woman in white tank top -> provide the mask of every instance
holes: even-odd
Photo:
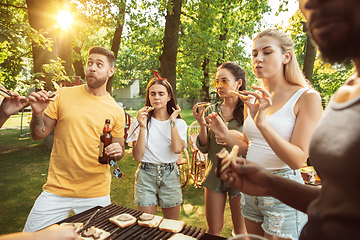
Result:
[[[248,160],[255,162],[268,169],[274,174],[302,182],[299,168],[303,166],[308,156],[310,138],[322,112],[320,95],[313,91],[301,72],[293,48],[293,42],[286,34],[275,29],[267,29],[260,33],[254,40],[252,54],[252,67],[255,74],[260,80],[261,87],[255,86],[250,87],[255,91],[243,91],[254,98],[250,100],[243,99],[245,105],[245,118],[243,140],[232,139],[232,141],[240,147],[239,153]],[[248,232],[264,236],[269,239],[275,234],[282,239],[297,239],[306,220],[306,215],[294,209],[271,197],[260,197],[244,195],[242,210]],[[231,141],[231,136],[216,116],[207,119],[215,133],[227,141]]]

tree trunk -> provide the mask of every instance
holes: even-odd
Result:
[[[315,44],[310,38],[308,32],[307,34],[307,38],[305,55],[304,59],[303,70],[306,80],[307,78],[314,86],[313,80],[312,80],[314,64],[316,56],[317,48]]]
[[[62,65],[65,69],[67,76],[71,76],[73,75],[72,62],[72,57],[71,38],[71,33],[67,30],[59,30],[62,31],[60,35],[58,36],[57,41],[57,45],[58,53],[59,57],[65,62]]]
[[[111,50],[114,54],[115,55],[115,59],[117,59],[118,53],[120,46],[123,29],[123,28],[125,21],[125,16],[126,0],[122,0],[119,7],[119,13],[118,26],[117,26],[113,37]],[[108,80],[106,88],[107,91],[112,95],[113,76],[111,76]]]
[[[44,37],[54,39],[55,34],[54,27],[54,15],[53,11],[54,7],[52,0],[26,0],[28,11],[28,16],[29,22],[31,27],[42,33]],[[34,73],[41,73],[43,64],[48,64],[50,59],[56,59],[56,48],[53,47],[52,52],[39,46],[36,42],[32,41],[32,47],[34,67]],[[45,90],[54,90],[54,87],[49,77],[43,77],[37,76],[38,79],[45,82],[44,86]]]
[[[46,38],[55,39],[54,23],[54,19],[55,13],[52,11],[55,9],[52,0],[26,0],[28,11],[28,16],[29,22],[31,27],[42,33]],[[43,64],[48,64],[50,59],[56,59],[57,54],[56,49],[53,44],[52,51],[44,49],[37,44],[36,42],[32,41],[32,47],[34,67],[34,74],[41,73]],[[55,91],[54,87],[49,76],[45,77],[37,76],[39,80],[44,82],[44,89]],[[47,148],[51,149],[53,144],[53,131],[44,139],[44,143]]]
[[[161,64],[160,71],[161,77],[167,78],[173,89],[175,97],[176,99],[176,62],[178,46],[178,36],[180,21],[180,16],[182,4],[182,0],[172,0],[173,6],[172,12],[167,11],[165,27],[164,43],[163,52],[159,59]]]
[[[202,69],[204,77],[202,83],[202,89],[200,95],[201,102],[202,101],[210,102],[209,87],[210,78],[209,77],[208,67],[210,60],[209,58],[205,57],[204,58],[202,65]]]
[[[85,76],[84,65],[81,59],[81,48],[79,47],[75,47],[74,49],[76,56],[75,60],[73,64],[75,71],[76,76],[80,76],[82,80],[85,80]]]

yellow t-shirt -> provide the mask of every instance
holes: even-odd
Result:
[[[108,195],[110,192],[111,175],[109,170],[109,166],[98,163],[99,148],[100,136],[103,131],[103,127],[105,123],[105,119],[110,119],[110,123],[112,130],[112,134],[114,138],[123,138],[124,134],[125,119],[123,109],[113,100],[109,94],[100,97],[89,94],[85,89],[85,85],[63,88],[58,90],[56,100],[51,102],[45,110],[45,114],[51,118],[57,120],[54,132],[54,142],[51,154],[47,181],[42,189],[49,192],[63,197],[86,198],[102,197]]]

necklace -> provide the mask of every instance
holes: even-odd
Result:
[[[233,117],[233,112],[235,108],[231,111],[231,115],[225,115],[222,110],[223,102],[220,106],[220,112],[223,117]]]

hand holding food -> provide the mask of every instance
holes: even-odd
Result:
[[[148,113],[153,110],[154,110],[154,107],[152,106],[145,106],[146,109],[145,112]]]
[[[41,91],[31,93],[31,94],[29,97],[29,101],[33,111],[33,114],[36,116],[43,112],[46,108],[48,106],[49,102],[55,100],[55,99],[57,95],[54,93],[50,91],[41,90]]]
[[[231,162],[236,160],[237,156],[238,156],[239,146],[235,145],[234,145],[230,153],[224,148],[218,153],[216,154],[217,162],[217,177],[220,177],[221,175],[221,174],[225,173],[230,170],[230,166]]]

